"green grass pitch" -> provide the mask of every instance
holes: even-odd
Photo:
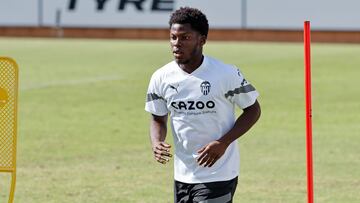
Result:
[[[62,203],[66,202],[89,203],[169,203],[173,201],[173,162],[165,166],[157,164],[153,159],[148,135],[149,115],[143,110],[146,91],[150,75],[158,68],[172,59],[168,41],[135,41],[113,40],[0,38],[0,55],[13,57],[19,63],[20,71],[19,124],[18,149],[18,172],[15,203]],[[248,80],[252,82],[261,94],[259,101],[262,106],[262,117],[255,127],[239,140],[241,151],[241,173],[234,202],[251,203],[306,203],[305,129],[303,48],[302,43],[217,42],[209,41],[203,50],[206,54],[240,67]],[[360,90],[360,45],[342,44],[312,44],[313,87],[314,189],[315,202],[321,203],[360,203],[360,158]],[[8,180],[5,175],[0,175],[0,202],[6,202]],[[167,139],[172,142],[170,133]]]

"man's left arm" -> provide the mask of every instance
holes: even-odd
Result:
[[[199,156],[197,159],[198,164],[207,167],[211,167],[225,152],[228,146],[234,141],[243,135],[257,122],[259,118],[261,113],[261,109],[257,99],[254,104],[244,109],[242,114],[238,118],[235,123],[232,129],[229,131],[219,139],[215,141],[211,142],[199,150],[198,149]]]

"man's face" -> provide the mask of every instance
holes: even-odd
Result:
[[[205,43],[206,41],[206,37],[201,35],[201,34],[196,31],[192,30],[190,24],[172,24],[170,30],[170,42],[172,50],[172,52],[175,58],[175,61],[179,64],[187,64],[193,60],[193,59],[202,55],[202,47]]]

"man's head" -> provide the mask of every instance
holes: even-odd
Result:
[[[171,16],[169,21],[170,31],[170,41],[172,50],[175,57],[176,62],[180,64],[187,64],[198,57],[202,57],[202,48],[206,41],[208,33],[209,28],[208,21],[206,17],[200,10],[193,8],[186,7],[182,7],[174,12]]]

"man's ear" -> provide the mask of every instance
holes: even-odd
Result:
[[[201,40],[200,38],[201,42],[202,47],[204,45],[205,45],[207,38],[207,36],[203,35],[200,36]]]

